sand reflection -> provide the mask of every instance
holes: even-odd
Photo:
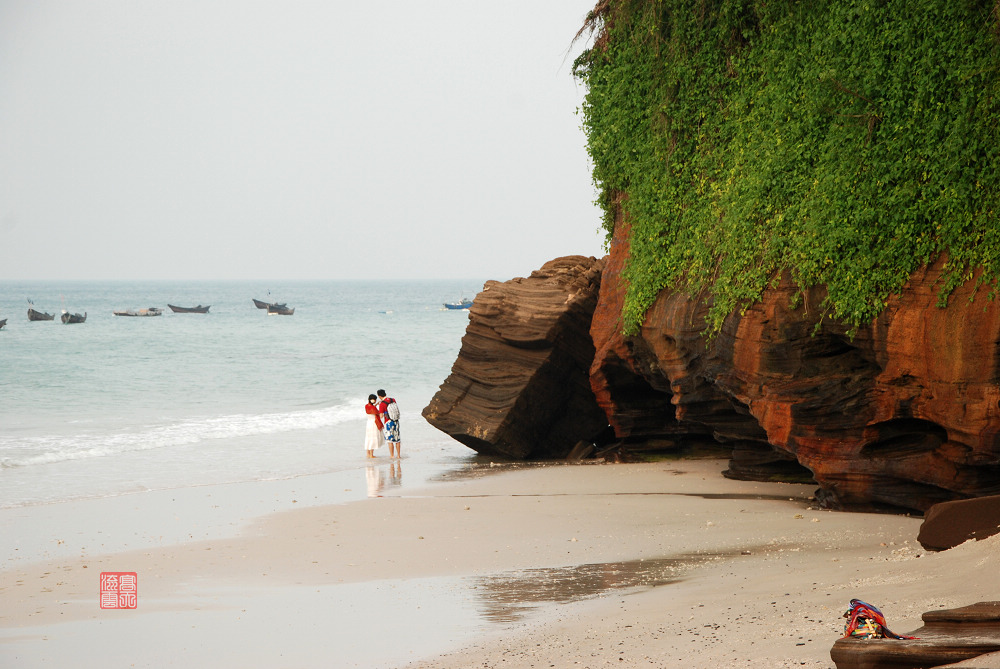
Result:
[[[529,569],[493,576],[475,578],[471,587],[476,597],[481,616],[493,622],[505,623],[518,621],[535,608],[543,604],[564,603],[595,597],[613,591],[655,587],[678,582],[687,570],[706,561],[732,556],[717,554],[707,555],[703,554],[654,559],[577,565],[564,567]]]
[[[365,471],[367,493],[368,497],[381,497],[384,492],[388,489],[402,486],[402,471],[401,462],[397,460],[384,465],[367,464]]]

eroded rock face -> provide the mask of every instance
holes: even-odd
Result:
[[[628,225],[619,222],[606,261],[599,299],[591,326],[591,335],[595,345],[595,356],[591,371],[591,383],[595,394],[618,438],[626,444],[654,440],[660,444],[671,444],[678,448],[710,442],[724,444],[732,448],[733,455],[727,475],[752,480],[811,480],[809,471],[797,463],[793,454],[776,450],[768,443],[767,434],[742,401],[717,385],[711,375],[718,371],[717,351],[704,340],[705,320],[710,303],[705,299],[693,299],[679,293],[664,293],[651,310],[640,337],[623,337],[620,317],[626,288],[621,273],[628,255]]]
[[[621,315],[626,288],[621,273],[628,254],[628,236],[630,231],[627,226],[619,226],[611,242],[611,252],[605,260],[598,301],[594,311],[590,332],[595,348],[595,353],[590,371],[590,381],[595,396],[617,436],[634,442],[642,440],[680,438],[682,430],[674,417],[669,380],[656,370],[658,362],[641,339],[627,338],[622,335]]]
[[[790,307],[796,288],[786,276],[743,314],[733,314],[714,339],[703,336],[707,299],[664,291],[650,310],[638,336],[617,343],[605,354],[599,345],[592,373],[594,387],[620,437],[627,438],[639,421],[626,419],[644,406],[635,406],[606,379],[633,373],[670,400],[677,431],[691,434],[704,431],[735,448],[728,475],[738,478],[771,478],[784,467],[790,474],[805,466],[820,485],[820,499],[826,506],[856,509],[890,507],[923,511],[940,501],[1000,493],[1000,354],[1000,308],[971,282],[953,292],[947,310],[936,307],[941,261],[916,273],[900,295],[892,298],[879,319],[850,337],[844,327],[820,318],[823,289],[808,290],[796,308]],[[613,340],[597,329],[604,322],[594,318],[594,341]],[[611,290],[607,277],[601,299]],[[631,378],[624,385],[641,383]]]
[[[428,422],[479,453],[517,458],[563,458],[580,441],[591,439],[607,427],[607,419],[594,398],[588,375],[595,351],[588,332],[596,303],[604,260],[573,255],[551,261],[527,277],[504,282],[489,281],[474,301],[460,353],[450,374],[423,413]]]
[[[790,454],[812,471],[821,488],[823,501],[832,506],[856,508],[882,504],[923,511],[939,501],[998,493],[1000,486],[997,432],[1000,427],[997,345],[1000,340],[1000,308],[984,294],[975,295],[973,282],[954,291],[946,310],[936,307],[942,261],[917,273],[874,323],[849,338],[843,327],[825,322],[816,330],[822,291],[811,291],[797,310],[787,307],[794,288],[787,279],[741,318],[734,317],[718,340],[719,366],[712,372],[727,394],[743,398],[774,448]]]
[[[823,288],[809,289],[792,304],[798,289],[784,276],[765,292],[760,302],[730,316],[716,336],[706,337],[705,320],[711,297],[664,291],[649,310],[638,336],[623,337],[620,316],[626,287],[621,273],[628,255],[628,227],[621,223],[606,259],[571,257],[554,260],[527,278],[488,284],[475,303],[461,352],[451,374],[424,413],[429,422],[478,452],[521,458],[564,457],[579,440],[590,440],[609,424],[625,449],[655,442],[660,449],[708,441],[732,448],[728,477],[758,480],[816,480],[822,505],[859,510],[885,508],[923,511],[939,502],[1000,493],[1000,305],[975,290],[975,280],[955,290],[945,310],[937,306],[942,260],[917,272],[872,324],[850,335],[845,327],[822,317]]]

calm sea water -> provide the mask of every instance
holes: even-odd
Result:
[[[366,467],[363,448],[365,397],[381,387],[398,399],[402,412],[404,463],[448,464],[471,458],[474,453],[427,425],[420,414],[452,367],[468,322],[467,312],[443,310],[442,303],[476,295],[483,282],[294,282],[266,285],[248,282],[7,282],[0,285],[0,317],[9,321],[0,332],[0,507],[213,483],[280,478]],[[269,316],[251,303],[253,298],[287,303],[296,310],[294,316]],[[163,316],[150,318],[115,317],[113,310],[163,307]],[[211,306],[210,314],[173,314],[166,304]],[[84,324],[64,325],[57,319],[61,309],[88,314]],[[28,298],[38,310],[56,314],[56,321],[28,322]]]

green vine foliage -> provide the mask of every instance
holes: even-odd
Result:
[[[981,279],[995,288],[1000,271],[1000,233],[997,216],[1000,193],[1000,33],[994,1],[924,0],[603,0],[588,19],[597,38],[574,66],[588,90],[581,112],[609,238],[619,200],[631,227],[624,320],[626,333],[634,333],[659,292],[667,288],[711,294],[709,332],[717,332],[727,314],[749,307],[784,270],[801,287],[826,285],[825,316],[856,327],[872,321],[917,268],[947,252],[940,302],[982,268]]]

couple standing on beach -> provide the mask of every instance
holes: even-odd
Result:
[[[374,451],[387,441],[390,449],[390,458],[400,458],[400,446],[399,409],[394,399],[386,396],[385,390],[379,389],[376,394],[369,395],[365,409],[368,419],[365,441],[366,458],[375,458]]]

